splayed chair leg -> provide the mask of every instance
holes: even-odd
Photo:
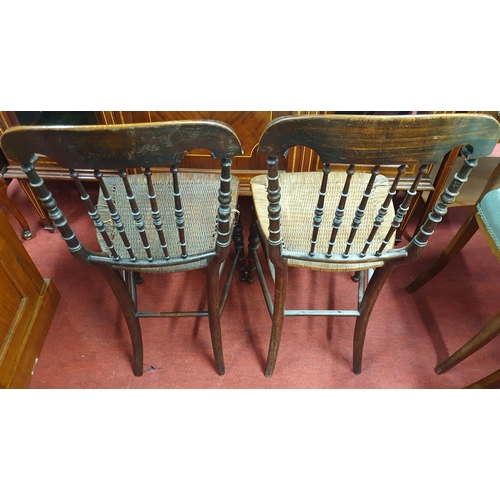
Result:
[[[259,237],[257,225],[256,220],[255,210],[252,205],[252,216],[250,225],[248,247],[247,265],[246,274],[246,279],[247,283],[253,283],[255,279],[255,275],[256,269],[254,252],[258,251],[259,243]]]
[[[476,382],[465,387],[463,388],[466,389],[477,389],[490,388],[492,385],[497,383],[500,379],[500,370],[498,370],[484,378]]]
[[[242,226],[240,218],[238,220],[234,227],[233,232],[232,238],[237,258],[237,266],[239,273],[239,277],[240,281],[246,281],[246,268],[245,263],[244,240]]]
[[[500,334],[500,312],[486,326],[464,345],[444,361],[435,368],[435,372],[439,374],[444,373],[468,357],[487,344]]]
[[[32,234],[29,226],[26,220],[22,214],[14,203],[9,197],[7,193],[7,183],[0,172],[0,201],[14,216],[16,218],[22,229],[22,239],[28,240],[32,238]]]
[[[217,372],[221,376],[225,373],[222,344],[219,299],[219,273],[220,261],[217,259],[213,259],[210,263],[207,269],[207,296],[209,320],[210,331]]]
[[[127,323],[131,339],[133,352],[133,372],[135,376],[141,376],[143,373],[143,347],[140,323],[136,315],[136,309],[133,301],[126,284],[119,272],[115,270],[101,269],[102,272],[108,284],[115,295],[122,310],[124,316]]]
[[[464,222],[458,231],[445,249],[441,254],[437,260],[433,262],[432,266],[406,287],[407,292],[414,292],[424,285],[445,268],[455,255],[459,253],[466,244],[478,230],[478,225],[475,216],[475,211],[473,211]]]
[[[356,271],[352,277],[351,278],[352,281],[355,282],[359,282],[361,278],[361,273],[365,271]]]
[[[353,357],[353,371],[356,375],[361,373],[362,357],[365,335],[368,322],[375,303],[382,288],[395,266],[386,266],[377,268],[374,273],[368,285],[359,309],[360,315],[356,320],[354,336]]]
[[[288,267],[283,261],[281,264],[276,266],[274,304],[272,322],[272,328],[265,375],[267,377],[271,377],[274,370],[277,358],[283,326],[288,278]]]

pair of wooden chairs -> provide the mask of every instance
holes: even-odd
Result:
[[[478,159],[492,152],[500,135],[500,126],[488,115],[455,114],[451,115],[383,116],[328,115],[279,117],[268,124],[261,137],[257,151],[267,157],[268,173],[251,179],[254,209],[245,273],[243,245],[237,218],[238,181],[231,176],[231,157],[243,153],[235,132],[225,124],[213,121],[187,121],[111,126],[49,127],[12,127],[2,137],[1,146],[10,159],[19,163],[72,253],[79,261],[99,268],[115,294],[127,322],[133,346],[133,373],[140,376],[143,371],[142,339],[139,318],[149,316],[208,315],[217,373],[224,374],[220,318],[236,265],[250,284],[257,273],[272,320],[271,338],[265,375],[271,376],[275,367],[285,315],[355,315],[353,371],[360,374],[362,353],[368,319],[381,289],[394,267],[417,258]],[[143,313],[137,311],[135,284],[140,273],[182,271],[206,267],[208,311]],[[350,311],[286,310],[288,265],[318,270],[353,273],[358,283],[358,309]],[[70,173],[94,223],[102,252],[93,252],[83,246],[37,173],[35,163],[40,154],[50,157]],[[418,232],[405,247],[395,248],[395,233],[401,225],[424,174],[457,146],[463,146],[464,164]],[[323,164],[322,172],[290,173],[279,172],[279,160],[294,146],[303,146],[317,151]],[[178,170],[187,152],[201,148],[209,150],[213,159],[220,159],[221,176]],[[94,205],[78,177],[77,169],[92,169],[100,187],[99,201]],[[417,165],[419,172],[396,209],[394,205],[400,181],[408,167]],[[236,254],[224,286],[220,282],[220,272],[229,254],[232,238],[235,244]],[[260,241],[274,281],[274,298],[269,290],[259,256]],[[396,172],[391,182],[379,172],[383,166]],[[115,176],[104,176],[102,170],[116,172]]]

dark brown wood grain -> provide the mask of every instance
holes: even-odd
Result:
[[[312,149],[317,152],[323,163],[396,165],[401,164],[432,164],[437,163],[456,146],[473,142],[470,159],[480,158],[491,152],[490,144],[498,129],[498,123],[493,117],[486,115],[454,114],[450,115],[377,116],[331,115],[303,116],[278,118],[269,125],[259,143],[258,152],[266,156],[284,156],[291,146],[301,145]]]
[[[141,124],[139,135],[137,125],[94,126],[62,127],[53,126],[15,127],[7,130],[2,137],[2,148],[8,158],[21,164],[27,164],[34,161],[34,156],[41,154],[49,157],[63,167],[69,159],[73,168],[100,169],[114,169],[151,167],[160,167],[179,163],[189,151],[199,148],[207,149],[215,159],[242,154],[241,146],[232,129],[222,122],[210,121],[187,121]],[[56,133],[58,137],[57,142],[51,139]]]
[[[22,232],[21,235],[23,239],[32,239],[32,232],[24,216],[9,196],[7,191],[8,185],[4,177],[7,170],[8,164],[0,149],[0,203],[8,209],[12,213],[19,223],[22,228]]]
[[[186,120],[159,123],[115,125],[10,127],[1,138],[1,146],[9,158],[19,163],[31,186],[74,257],[81,263],[98,267],[115,295],[126,320],[133,349],[133,372],[137,377],[143,374],[143,353],[141,329],[139,322],[140,317],[208,316],[217,374],[224,374],[220,319],[231,280],[236,266],[243,258],[243,244],[235,240],[236,254],[221,295],[219,270],[228,257],[234,223],[232,201],[238,192],[232,192],[231,157],[243,152],[238,138],[229,125],[213,120]],[[135,285],[139,273],[188,270],[207,267],[207,293],[208,311],[186,311],[146,312],[137,310]],[[79,196],[74,203],[83,201],[96,230],[105,242],[102,252],[94,252],[84,246],[36,169],[38,157],[49,158],[67,171],[66,175],[75,182]],[[151,178],[160,184],[168,185],[172,181],[178,237],[169,243],[182,249],[178,254],[173,247],[171,256],[164,247],[161,255],[153,255],[150,243],[155,237],[165,244],[162,222]],[[179,166],[189,151],[201,148],[207,152],[209,161],[214,169],[219,163],[218,176],[179,174]],[[86,190],[80,175],[82,169],[92,173],[99,186],[108,211],[101,216]],[[191,211],[192,241],[198,240],[202,232],[210,238],[205,247],[192,251],[186,243],[187,221],[184,217],[184,206],[190,201]],[[109,177],[112,173],[124,188],[123,195],[108,192],[101,167]],[[198,206],[210,206],[206,226],[201,229],[203,219]],[[125,249],[121,255],[115,250],[115,243],[121,238]],[[139,198],[135,192],[148,183],[148,191]],[[146,221],[152,220],[156,226],[147,236]],[[117,208],[121,199],[128,208],[119,213]],[[210,183],[211,189],[191,189],[196,184],[202,187]],[[119,233],[115,241],[107,232]],[[144,173],[130,176],[128,170]],[[133,243],[137,231],[140,238],[138,243]],[[107,230],[103,218],[110,224]],[[157,172],[164,175],[155,177]]]
[[[272,319],[271,335],[265,374],[271,376],[275,367],[285,315],[356,315],[353,354],[353,371],[358,375],[361,371],[362,354],[368,321],[380,291],[395,267],[418,257],[471,171],[477,164],[477,159],[490,154],[498,142],[500,131],[499,123],[489,115],[460,114],[438,115],[399,116],[310,115],[284,117],[273,120],[265,129],[259,143],[258,152],[268,158],[267,188],[268,212],[266,221],[253,218],[250,235],[247,280],[252,283],[257,272]],[[358,310],[352,311],[287,310],[285,306],[288,279],[287,264],[294,261],[304,267],[317,267],[320,263],[326,271],[348,271],[354,264],[364,273],[373,262],[379,265],[365,287],[363,274],[358,271],[355,278],[360,282]],[[282,216],[286,208],[281,206],[281,187],[297,173],[288,173],[280,180],[278,160],[298,145],[316,152],[324,164],[322,180],[315,193],[315,210],[302,220],[309,221],[295,228],[295,234],[312,234],[310,252],[292,250],[282,241]],[[379,248],[372,249],[368,243],[377,230],[390,202],[399,186],[393,182],[380,206],[365,247],[358,255],[350,251],[352,240],[361,222],[374,180],[383,165],[394,169],[393,179],[399,179],[409,165],[413,168],[415,175],[407,192],[396,211],[390,227]],[[390,239],[405,221],[420,188],[419,184],[432,164],[442,164],[453,151],[457,152],[460,148],[465,159],[462,168],[439,198],[408,245],[398,248],[389,248]],[[324,194],[328,188],[326,180],[331,170],[342,168],[344,172],[347,167],[346,187],[333,207],[338,207],[333,222],[330,250],[341,223],[353,225],[347,242],[335,242],[338,248],[347,248],[344,253],[316,252],[316,238],[323,215]],[[349,196],[349,187],[355,184],[364,189],[364,195],[356,203],[357,210],[353,221],[343,221],[344,198]],[[274,269],[274,302],[269,292],[257,252],[259,239]],[[306,205],[305,194],[298,182],[289,187],[288,196]],[[367,184],[356,175],[358,165],[362,167],[373,166],[372,175]],[[268,225],[268,236],[262,229]]]
[[[17,236],[4,213],[0,209],[0,388],[25,388],[29,386],[35,362],[41,350],[59,301],[60,295],[52,280],[43,278]]]

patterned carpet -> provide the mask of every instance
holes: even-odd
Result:
[[[499,265],[478,233],[455,261],[431,282],[414,294],[407,293],[404,288],[435,259],[459,226],[469,208],[454,208],[439,227],[422,257],[414,263],[396,269],[379,298],[368,327],[361,375],[354,375],[351,368],[354,319],[342,317],[287,317],[274,376],[268,379],[263,375],[271,323],[258,282],[250,285],[235,278],[222,319],[226,374],[219,377],[215,371],[207,318],[147,318],[142,320],[145,374],[139,379],[132,374],[130,339],[116,301],[99,273],[74,261],[61,238],[42,229],[36,213],[17,183],[13,180],[8,192],[25,215],[36,237],[24,244],[43,276],[52,278],[61,293],[61,300],[31,381],[31,388],[399,388],[461,388],[498,369],[500,361],[500,337],[444,375],[437,375],[433,368],[465,342],[498,312]],[[290,269],[289,307],[320,307],[351,308],[356,296],[355,286],[348,275]],[[204,270],[200,270],[169,276],[144,275],[145,281],[139,288],[139,306],[145,309],[175,307],[189,309],[204,305]],[[93,229],[80,230],[87,216],[83,205],[69,208],[68,196],[74,189],[70,183],[50,181],[49,185],[71,224],[82,239],[95,248]],[[241,198],[241,208],[245,237],[248,231],[250,198]],[[17,231],[17,222],[9,215]]]

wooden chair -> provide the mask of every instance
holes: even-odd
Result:
[[[247,281],[251,283],[257,273],[272,320],[272,328],[265,375],[271,376],[275,367],[285,315],[344,315],[357,317],[354,335],[353,372],[359,374],[361,370],[362,353],[367,324],[379,292],[395,267],[418,257],[433,231],[479,158],[490,153],[496,144],[500,134],[499,125],[491,116],[457,114],[452,115],[384,116],[359,116],[335,115],[284,117],[273,120],[264,130],[257,151],[267,157],[268,174],[254,177],[251,182],[254,210],[249,242]],[[289,310],[285,308],[288,280],[288,265],[316,270],[354,273],[359,282],[357,310]],[[446,154],[458,145],[467,145],[461,150],[466,159],[461,170],[447,189],[421,228],[406,246],[393,249],[395,233],[403,221],[411,201],[416,194],[420,179],[430,164],[440,162]],[[278,158],[285,156],[289,148],[298,145],[310,148],[318,153],[323,164],[323,172],[279,173]],[[393,205],[398,183],[408,166],[419,164],[417,177],[396,210]],[[274,284],[274,301],[269,291],[258,254],[259,240],[269,263]],[[392,166],[397,172],[391,185],[379,172],[381,166]],[[368,172],[359,172],[355,165],[372,166]]]
[[[407,291],[414,292],[424,285],[445,268],[448,264],[461,250],[479,229],[496,258],[500,261],[500,163],[492,173],[479,198],[474,209],[468,216],[452,240],[434,263],[407,287]],[[500,312],[492,320],[464,345],[435,368],[436,373],[441,374],[446,372],[484,346],[500,334]],[[481,388],[490,386],[500,380],[500,369],[492,374],[466,388]]]
[[[237,254],[224,287],[220,293],[220,273],[229,253],[233,229],[237,223],[236,201],[239,181],[231,176],[231,157],[242,153],[240,143],[234,131],[223,122],[207,121],[179,121],[147,124],[100,126],[12,127],[3,134],[1,143],[7,157],[19,163],[74,257],[82,263],[94,266],[101,271],[115,295],[123,312],[131,336],[133,351],[133,372],[137,377],[143,374],[143,349],[139,317],[208,316],[217,372],[222,375],[224,371],[220,318],[237,261],[242,259],[242,237],[235,239]],[[208,311],[160,312],[137,312],[136,285],[138,273],[186,271],[206,267]],[[94,252],[85,247],[74,232],[49,190],[37,173],[35,163],[39,155],[47,156],[69,171],[94,224],[102,252]],[[200,148],[208,150],[214,159],[220,159],[220,174],[179,172],[179,165],[189,151]],[[92,202],[75,168],[93,169],[100,191],[97,206]],[[117,175],[104,177],[100,169],[115,170]]]

